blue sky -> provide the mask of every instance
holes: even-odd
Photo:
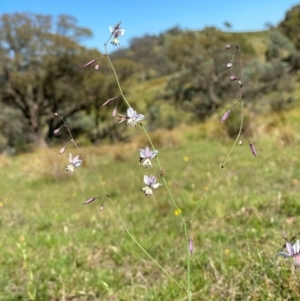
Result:
[[[86,27],[92,30],[94,37],[84,42],[87,47],[95,47],[102,51],[103,45],[109,35],[108,26],[122,21],[122,27],[126,30],[125,34],[120,40],[122,46],[128,46],[130,40],[134,37],[140,37],[146,34],[158,34],[175,26],[179,26],[183,29],[202,29],[207,26],[214,26],[220,29],[225,29],[223,25],[224,21],[228,21],[232,26],[232,31],[251,31],[264,30],[266,21],[275,25],[284,18],[286,11],[295,5],[300,3],[299,1],[283,0],[252,0],[248,1],[234,0],[229,1],[223,0],[147,0],[117,0],[113,1],[93,0],[8,0],[0,0],[0,13],[29,12],[52,15],[66,14],[71,15],[77,18],[79,26]]]

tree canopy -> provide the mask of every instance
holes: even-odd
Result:
[[[39,145],[45,144],[51,140],[56,123],[53,113],[58,112],[67,118],[84,109],[88,109],[99,95],[90,93],[93,89],[91,85],[91,79],[100,75],[94,72],[83,70],[83,64],[92,55],[100,55],[97,51],[87,50],[78,43],[82,40],[91,36],[90,30],[77,26],[77,21],[72,17],[63,15],[56,18],[49,16],[29,14],[5,14],[0,17],[0,100],[4,109],[0,115],[0,119],[4,125],[7,117],[4,112],[10,112],[10,118],[18,118],[22,125],[22,133],[26,135],[26,139]],[[13,144],[19,132],[18,125],[11,122],[11,127],[5,131],[9,144]]]
[[[280,22],[278,27],[294,44],[299,51],[300,49],[300,4],[291,8],[286,14],[284,20]]]
[[[0,113],[0,150],[3,150],[3,143],[9,146],[32,143],[39,146],[46,145],[54,140],[53,131],[61,125],[60,120],[54,117],[55,111],[67,118],[75,134],[88,133],[88,139],[93,142],[100,138],[108,137],[114,141],[122,138],[122,132],[105,108],[101,109],[101,105],[108,99],[119,95],[116,82],[111,69],[103,59],[99,70],[83,67],[85,63],[102,55],[98,50],[85,48],[81,44],[83,40],[91,36],[90,30],[78,26],[75,17],[63,15],[57,17],[34,14],[17,14],[0,15],[0,102],[2,106]],[[286,15],[285,19],[276,26],[260,33],[240,33],[224,32],[213,27],[208,27],[201,31],[182,30],[176,27],[158,35],[148,35],[132,40],[128,49],[119,49],[110,55],[119,79],[127,91],[141,82],[160,77],[167,82],[165,91],[160,91],[158,96],[151,95],[149,117],[159,116],[159,104],[153,106],[153,98],[159,98],[175,106],[190,112],[196,116],[195,120],[202,120],[232,100],[232,86],[228,79],[229,73],[242,71],[244,99],[253,105],[255,98],[262,97],[267,93],[280,93],[291,90],[291,82],[286,78],[300,69],[299,19],[300,5],[296,5]],[[226,66],[233,58],[234,54],[224,48],[226,44],[238,45],[241,54],[242,70],[235,70],[236,64],[229,70]],[[281,109],[292,100],[276,96],[266,102],[269,107]],[[124,104],[120,102],[118,109],[122,109]],[[260,45],[254,48],[253,41]]]

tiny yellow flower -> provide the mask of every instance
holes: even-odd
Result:
[[[189,157],[185,156],[184,159],[185,162],[189,161]]]
[[[25,238],[22,234],[22,236],[20,236],[19,240],[22,242],[26,241],[25,240]]]
[[[1,203],[0,201],[0,207],[4,206],[3,205],[2,201]]]
[[[231,252],[230,251],[229,249],[225,249],[224,253],[227,255]]]
[[[177,216],[181,214],[182,212],[180,208],[178,208],[174,211],[174,215]]]

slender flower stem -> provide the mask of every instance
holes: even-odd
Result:
[[[142,251],[154,261],[168,277],[180,287],[187,293],[187,299],[190,301],[192,300],[192,297],[190,289],[191,284],[190,283],[190,255],[188,245],[188,235],[185,221],[180,214],[180,218],[184,228],[185,241],[187,253],[187,285],[188,289],[187,290],[175,281],[155,259],[151,257],[149,253],[143,248],[127,230],[126,231],[136,244],[140,247]],[[131,107],[125,96],[122,89],[119,81],[118,76],[112,62],[108,56],[107,47],[108,40],[105,45],[106,56],[110,65],[112,69],[121,95],[128,107]],[[173,204],[174,208],[178,208],[177,204],[170,190],[166,180],[162,172],[161,176],[168,193]],[[154,145],[147,131],[141,122],[141,127],[147,138],[152,148],[155,149]],[[160,170],[163,171],[162,166],[157,155],[157,160]],[[120,214],[118,214],[123,224],[124,225],[123,220]]]
[[[240,101],[241,113],[241,119],[239,131],[235,140],[231,148],[221,166],[221,167],[211,183],[208,188],[207,191],[210,191],[211,189],[214,185],[219,177],[227,162],[232,152],[239,140],[242,130],[244,117],[243,112],[243,108],[242,101]],[[201,199],[196,208],[191,215],[188,220],[188,223],[193,218],[201,206],[203,202],[203,200],[207,195],[207,193],[205,193],[203,197]]]
[[[128,106],[129,108],[130,106],[130,105],[125,96],[122,89],[119,81],[118,76],[112,63],[108,55],[106,55],[109,63],[112,69],[115,76],[116,81],[121,95]],[[168,186],[164,176],[162,176],[163,180],[164,183],[167,189],[169,195],[173,203],[175,208],[179,208],[178,207],[174,199]],[[153,149],[155,149],[154,145],[147,131],[143,125],[141,123],[141,126],[149,142]],[[160,162],[158,157],[156,157],[160,170],[163,170]],[[105,43],[106,54],[107,52],[107,47]]]
[[[236,47],[239,67],[239,79],[240,77],[239,86],[240,84],[239,91],[239,103],[241,112],[241,116],[239,130],[235,140],[231,148],[221,166],[215,177],[214,177],[212,182],[209,186],[207,190],[208,191],[212,190],[211,189],[215,184],[226,164],[239,140],[240,136],[241,135],[244,122],[243,102],[242,99],[242,92],[241,71],[241,61],[239,55],[238,47]],[[191,221],[202,205],[204,198],[206,198],[207,194],[206,192],[200,200],[196,208],[188,219],[187,222]]]
[[[189,301],[193,300],[192,299],[191,290],[191,284],[190,277],[191,273],[190,262],[190,253],[188,243],[188,239],[187,224],[184,220],[181,214],[179,215],[182,223],[184,231],[186,250],[187,270],[187,297]],[[166,180],[165,176],[162,174],[162,179],[171,200],[173,204],[175,209],[179,208],[171,192]],[[141,126],[152,148],[155,149],[155,148],[151,139],[147,131],[143,125],[141,123]],[[158,156],[156,157],[160,170],[163,170],[159,159]]]
[[[189,242],[187,228],[187,223],[185,223],[180,213],[180,217],[183,225],[185,237],[186,250],[187,268],[187,294],[188,300],[192,300],[191,287],[191,281],[190,277],[191,273],[190,260],[191,255],[189,247]]]
[[[179,208],[170,190],[164,175],[162,174],[161,176],[168,193],[171,199],[175,209]],[[152,148],[155,149],[154,145],[147,131],[143,125],[142,123],[141,125],[142,129],[144,132]],[[158,163],[158,165],[161,171],[163,171],[163,169],[158,156],[157,155],[156,159]],[[184,224],[184,221],[183,222]]]
[[[257,285],[258,281],[262,278],[271,267],[274,267],[275,260],[277,259],[278,255],[275,255],[268,265],[264,268],[263,272],[259,274],[253,282],[253,284],[252,284],[250,289],[249,289],[247,294],[245,294],[245,296],[243,300],[249,300],[249,298],[248,298],[251,294],[251,288],[253,287],[257,287]]]
[[[127,106],[130,107],[130,105],[123,93],[123,91],[119,81],[118,76],[114,67],[114,65],[113,65],[107,52],[107,43],[106,41],[105,46],[106,56],[109,63],[112,69],[118,86],[120,93],[120,94],[124,100]]]
[[[149,254],[144,248],[135,238],[128,229],[125,223],[125,222],[115,204],[109,195],[101,180],[99,178],[92,164],[85,158],[84,159],[85,161],[89,166],[93,172],[97,179],[101,187],[104,191],[105,194],[109,200],[114,209],[118,216],[124,229],[129,236],[148,257],[166,274],[170,280],[171,280],[179,287],[187,293],[186,289],[179,283],[161,266],[158,261]],[[78,146],[76,142],[73,138],[72,134],[66,122],[62,116],[60,116],[67,129],[72,140],[77,150],[80,152],[80,148]]]
[[[186,258],[187,280],[187,288],[186,288],[178,282],[163,268],[159,262],[148,253],[146,249],[142,246],[128,229],[124,220],[120,212],[117,208],[114,201],[112,200],[103,184],[92,165],[87,159],[82,157],[89,166],[93,172],[110,203],[114,209],[125,231],[131,239],[162,271],[167,277],[187,294],[187,300],[192,301],[191,282],[191,251],[189,245],[188,224],[194,217],[202,205],[204,200],[207,196],[207,192],[203,195],[195,209],[190,216],[186,222],[180,212],[179,214],[180,220],[183,226],[183,231],[185,239]],[[219,170],[207,190],[210,191],[215,184],[237,144],[242,132],[244,120],[243,104],[242,97],[241,63],[238,46],[230,44],[228,50],[231,46],[235,46],[236,50],[239,68],[239,76],[231,76],[229,80],[234,81],[238,80],[240,86],[239,91],[238,103],[240,106],[241,117],[239,130],[237,136],[228,153]],[[117,35],[112,32],[110,36],[104,44],[105,50],[105,54],[101,56],[99,63],[95,66],[97,70],[104,57],[106,57],[114,75],[121,96],[128,107],[131,107],[123,92],[117,73],[111,60],[108,54],[107,47],[108,42],[114,37],[116,42]],[[157,160],[162,180],[173,205],[175,209],[179,208],[173,196],[166,180],[162,166],[157,155]],[[80,150],[66,122],[62,116],[58,116],[61,118],[64,125],[66,127],[71,138],[71,143],[72,141],[80,154]],[[155,149],[154,145],[146,129],[142,123],[140,123],[141,127],[149,142],[152,148]],[[221,122],[225,121],[228,118],[230,110],[222,117]],[[87,67],[97,61],[100,57],[86,64]],[[114,29],[121,24],[120,21],[114,28]],[[258,280],[265,272],[256,279]],[[230,67],[233,65],[230,62]]]

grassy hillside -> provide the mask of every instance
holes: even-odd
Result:
[[[139,164],[139,148],[145,148],[148,142],[139,125],[135,128],[124,127],[129,143],[82,147],[79,153],[70,143],[64,154],[58,155],[59,147],[44,149],[14,157],[0,156],[0,175],[1,179],[0,202],[1,275],[0,280],[0,301],[25,300],[148,300],[186,300],[186,293],[180,286],[187,287],[186,245],[179,212],[187,223],[188,237],[194,241],[194,249],[190,259],[192,300],[297,300],[299,296],[299,275],[294,269],[292,260],[277,257],[277,252],[283,249],[283,233],[290,239],[299,232],[299,216],[300,160],[298,155],[300,142],[299,75],[295,73],[289,80],[294,88],[282,94],[268,91],[244,109],[248,136],[240,147],[237,143],[224,168],[221,168],[234,142],[229,133],[237,131],[240,115],[237,105],[225,123],[220,124],[220,118],[227,108],[221,107],[202,123],[197,122],[193,112],[186,113],[182,108],[164,100],[165,88],[171,75],[163,75],[143,80],[139,77],[126,80],[126,97],[138,112],[145,113],[146,118],[143,123],[149,132],[154,145],[159,151],[159,159],[167,184],[154,189],[154,196],[146,197],[141,190],[145,186],[142,176],[160,174],[158,161],[153,160],[153,168],[147,171]],[[254,33],[241,33],[253,47],[257,56],[263,61],[266,32]],[[65,173],[69,153],[82,155],[87,161],[71,175]],[[293,98],[292,105],[284,110],[264,109],[274,97]],[[254,143],[258,156],[253,156],[247,138]],[[94,196],[99,196],[92,204],[83,205],[84,201]],[[150,259],[135,242],[132,237],[155,259]],[[174,205],[168,192],[168,187],[177,205]],[[159,116],[152,123],[151,114]],[[163,180],[159,175],[157,180],[160,184]],[[165,273],[155,262],[156,260],[164,269]],[[200,208],[194,216],[195,207]]]
[[[299,231],[299,212],[300,164],[298,153],[300,139],[298,128],[298,109],[281,116],[270,116],[256,120],[257,130],[254,140],[258,155],[254,158],[247,144],[236,148],[219,177],[214,182],[214,178],[220,167],[233,142],[224,138],[222,126],[215,117],[205,124],[191,127],[181,127],[171,131],[157,131],[152,134],[170,188],[186,220],[200,201],[200,209],[189,225],[190,235],[194,242],[194,251],[191,258],[191,277],[193,300],[254,300],[297,299],[299,292],[299,280],[290,260],[277,259],[276,255],[283,243],[282,234],[291,237]],[[174,284],[133,242],[124,230],[114,208],[106,198],[100,199],[88,205],[81,204],[91,196],[104,194],[92,171],[85,165],[77,169],[72,176],[64,174],[64,167],[68,162],[68,154],[58,155],[58,149],[50,149],[11,158],[2,156],[0,161],[1,191],[0,209],[1,213],[1,300],[185,300],[185,293]],[[104,184],[117,209],[122,215],[127,227],[149,253],[180,283],[185,285],[186,279],[185,246],[179,219],[164,187],[159,187],[152,197],[145,197],[142,192],[144,174],[151,174],[138,164],[138,148],[146,146],[146,141],[138,129],[127,128],[127,132],[139,132],[132,143],[81,149],[83,155],[92,163],[99,178]],[[155,161],[152,175],[159,170]],[[100,204],[104,204],[104,209],[100,210]]]

